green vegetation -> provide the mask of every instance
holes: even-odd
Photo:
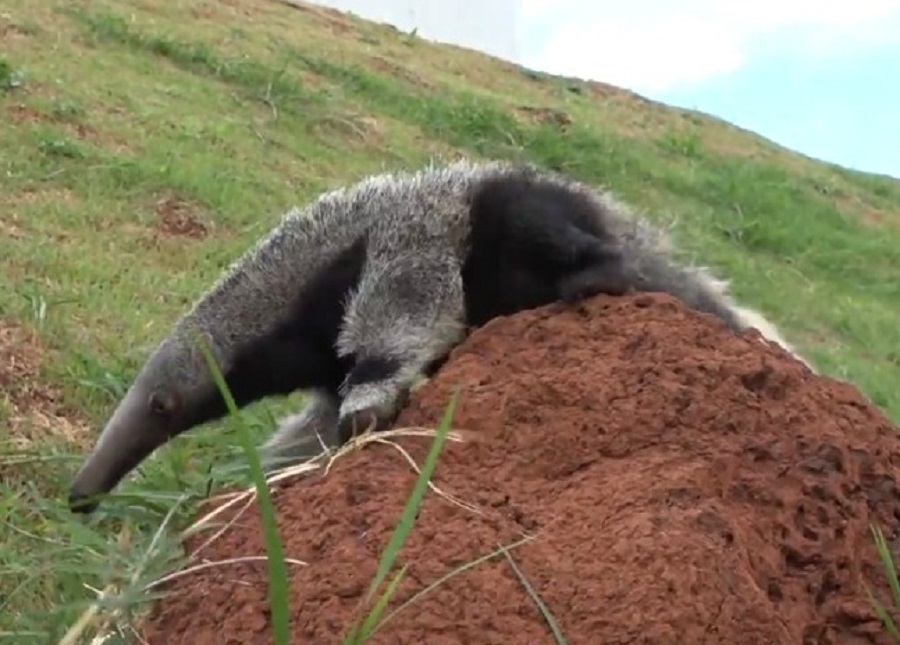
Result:
[[[167,529],[191,518],[192,503],[220,484],[252,481],[231,467],[242,455],[241,428],[225,423],[183,438],[151,459],[121,490],[119,499],[88,524],[72,520],[63,504],[67,483],[81,455],[145,356],[179,313],[288,208],[327,188],[385,169],[418,166],[437,156],[466,155],[528,159],[611,188],[622,198],[674,227],[676,239],[687,253],[732,279],[738,297],[765,312],[825,372],[856,384],[894,419],[900,421],[900,279],[900,182],[814,162],[709,117],[664,107],[610,87],[535,74],[461,49],[431,46],[394,30],[319,10],[300,10],[276,3],[141,0],[43,3],[8,0],[0,17],[0,382],[0,636],[18,643],[57,641],[107,585],[115,582],[123,607],[171,566],[176,543]],[[271,426],[272,418],[297,398],[254,405],[243,418],[254,444]]]

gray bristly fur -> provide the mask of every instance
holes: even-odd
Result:
[[[666,235],[615,201],[609,194],[536,167],[462,161],[415,171],[367,177],[356,185],[327,192],[305,208],[289,211],[277,228],[240,258],[178,323],[145,364],[76,477],[70,500],[108,491],[155,448],[172,437],[226,412],[191,334],[196,327],[203,335],[241,406],[268,395],[302,389],[312,391],[311,402],[302,413],[286,417],[262,449],[268,467],[309,454],[317,433],[329,447],[347,441],[347,422],[374,420],[382,426],[396,415],[414,381],[463,339],[472,317],[467,305],[463,266],[479,250],[472,247],[472,198],[489,178],[525,179],[536,185],[555,186],[585,198],[591,205],[587,212],[564,213],[585,236],[615,239],[624,285],[635,290],[668,292],[695,309],[716,315],[737,332],[755,324],[765,336],[797,355],[768,322],[755,312],[737,306],[727,293],[727,285],[703,269],[686,267],[676,262]],[[507,212],[509,238],[526,247],[533,243],[534,255],[568,253],[567,248],[544,248],[540,233],[561,227],[538,216],[521,225]],[[596,292],[605,281],[596,272],[583,274],[583,295]],[[540,278],[540,267],[521,256],[522,268]],[[470,277],[488,283],[509,275]]]
[[[775,343],[812,371],[816,370],[762,313],[737,303],[729,291],[729,282],[713,275],[708,267],[685,265],[676,259],[677,250],[666,230],[651,223],[608,192],[596,191],[595,195],[608,215],[607,226],[621,241],[626,273],[635,291],[668,293],[677,297],[692,309],[716,316],[737,333],[753,328],[757,329],[765,341]]]

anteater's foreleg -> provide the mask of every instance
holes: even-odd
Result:
[[[343,400],[339,410],[338,441],[341,445],[366,428],[382,429],[392,423],[407,400],[410,389],[429,367],[448,353],[465,336],[465,312],[462,281],[458,260],[447,250],[418,245],[415,252],[386,254],[372,258],[358,289],[348,304],[338,344],[339,355],[354,357],[355,361],[342,387]]]

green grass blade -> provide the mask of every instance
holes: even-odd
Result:
[[[210,350],[202,337],[198,333],[198,341],[217,386],[225,400],[232,419],[237,424],[242,445],[248,461],[250,473],[257,491],[261,519],[267,550],[267,561],[269,592],[269,603],[271,611],[275,645],[289,645],[290,640],[289,611],[288,601],[289,587],[286,563],[275,517],[274,509],[259,457],[250,434]]]
[[[366,599],[368,603],[375,590],[379,588],[391,567],[413,524],[429,480],[433,471],[454,415],[459,391],[455,391],[440,423],[430,450],[399,522],[392,535],[379,566],[377,573],[370,586]]]
[[[890,551],[882,532],[879,528],[872,526],[871,531],[890,586],[895,607],[900,607],[900,583]]]
[[[873,524],[870,529],[891,590],[895,608],[900,606],[900,583],[889,548],[881,530]],[[889,636],[896,642],[900,643],[900,631],[887,608],[876,598],[867,585],[864,585],[867,594],[874,610],[881,620]]]
[[[895,642],[900,643],[900,632],[890,614],[881,602],[876,599],[867,585],[864,585],[870,601],[876,613],[881,620],[886,632]]]
[[[395,592],[407,569],[405,563],[391,581],[385,591],[379,598],[375,605],[367,616],[361,627],[352,631],[352,638],[345,639],[345,645],[356,645],[362,643],[372,635],[373,629],[384,610],[388,602]]]

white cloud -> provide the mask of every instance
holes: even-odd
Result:
[[[721,0],[631,0],[627,2],[602,2],[598,0],[522,0],[524,64],[545,71],[596,79],[641,91],[654,93],[728,74],[741,68],[752,57],[773,49],[786,50],[808,56],[825,57],[839,50],[900,39],[900,0],[754,0],[750,2],[725,2]]]

